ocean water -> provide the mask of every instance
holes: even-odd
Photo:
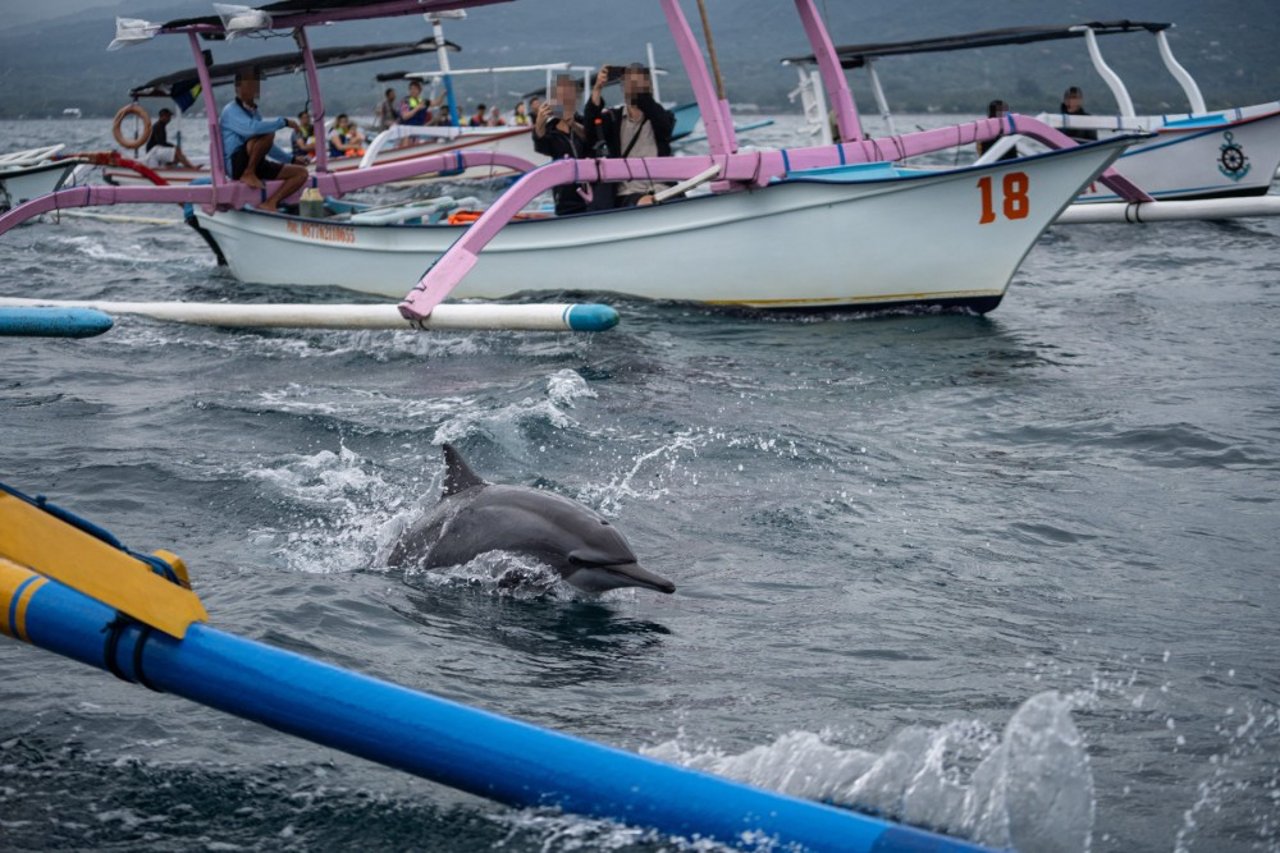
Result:
[[[617,306],[624,322],[608,334],[257,332],[182,327],[126,318],[109,334],[87,341],[0,340],[0,480],[87,514],[135,548],[180,552],[217,627],[507,715],[791,793],[845,804],[1023,851],[1280,851],[1280,342],[1280,221],[1052,228],[1028,256],[1001,307],[985,317],[931,312],[772,317],[592,294]],[[0,849],[642,851],[708,849],[705,844],[552,813],[510,810],[133,685],[8,639],[0,644]],[[408,575],[380,568],[377,557],[439,492],[442,442],[454,442],[487,479],[556,490],[605,514],[626,534],[645,564],[676,581],[676,595],[621,590],[593,600],[572,594],[517,558],[492,555],[450,572]],[[123,299],[346,299],[340,291],[275,291],[235,283],[186,228],[67,219],[25,226],[0,238],[0,294]],[[68,138],[78,148],[105,144],[105,121],[0,123],[4,150]],[[760,144],[791,141],[786,123],[767,131]]]

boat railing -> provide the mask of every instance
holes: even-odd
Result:
[[[22,150],[0,155],[0,168],[20,168],[42,163],[52,158],[66,147],[65,143]]]
[[[441,126],[417,126],[397,124],[379,133],[367,146],[358,168],[365,169],[375,165],[378,157],[389,145],[409,139],[421,139],[444,142],[454,141],[466,137],[488,140],[500,139],[528,133],[532,130],[527,126],[463,127],[447,125]]]

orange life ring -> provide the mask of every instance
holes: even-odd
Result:
[[[149,138],[152,124],[151,120],[145,108],[135,102],[120,109],[115,116],[112,130],[115,140],[124,148],[136,150],[142,147]],[[142,124],[141,130],[138,136],[131,138],[125,136],[122,129],[125,120],[128,115],[133,115],[139,118]]]

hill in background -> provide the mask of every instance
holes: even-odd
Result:
[[[1222,6],[1186,0],[1132,0],[1122,3],[1088,0],[987,2],[931,0],[907,4],[885,0],[820,2],[836,43],[902,40],[1014,25],[1071,23],[1122,18],[1175,21],[1170,41],[1178,58],[1197,78],[1211,107],[1254,103],[1280,98],[1280,68],[1275,61],[1275,44],[1280,43],[1280,16],[1272,0],[1238,0],[1225,15]],[[74,106],[91,115],[108,116],[125,103],[130,86],[192,64],[186,40],[164,36],[148,44],[107,53],[116,15],[159,21],[212,12],[205,0],[62,0],[48,4],[24,4],[0,35],[0,118],[44,117]],[[593,65],[643,60],[645,42],[653,42],[659,65],[675,70],[663,83],[663,99],[688,99],[689,91],[657,3],[652,0],[527,0],[471,10],[467,20],[447,23],[447,37],[464,47],[453,63],[462,67],[561,61]],[[1054,108],[1065,85],[1082,85],[1092,113],[1114,111],[1114,102],[1089,63],[1083,41],[1074,41],[885,59],[878,66],[891,105],[902,111],[979,112],[992,97],[1002,97],[1024,113]],[[795,71],[778,64],[781,57],[809,51],[790,0],[707,0],[715,40],[731,100],[773,111],[788,110],[787,93],[795,84]],[[1181,91],[1161,66],[1153,38],[1135,35],[1101,39],[1104,55],[1126,81],[1140,111],[1173,112],[1186,110]],[[374,73],[393,69],[430,70],[435,61],[427,57],[424,68],[402,59],[323,72],[328,110],[369,114],[381,88]],[[428,34],[429,27],[413,16],[313,30],[315,45],[414,40]],[[518,93],[540,86],[541,75],[524,78],[479,76],[459,86],[464,103],[496,100],[508,109]],[[210,45],[219,62],[289,50],[288,38],[245,38]],[[263,96],[268,112],[293,112],[306,100],[300,79],[270,80]],[[851,72],[850,79],[863,110],[873,103],[862,72]],[[696,6],[685,1],[686,13],[697,26]]]

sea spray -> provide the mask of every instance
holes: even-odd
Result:
[[[961,720],[935,728],[911,725],[895,734],[880,753],[840,747],[811,732],[789,732],[770,743],[733,756],[673,740],[641,750],[644,754],[792,795],[878,813],[997,847],[1011,847],[1023,853],[1086,853],[1090,848],[1094,811],[1094,786],[1082,737],[1071,719],[1072,701],[1053,690],[1031,697],[1013,715],[998,738],[982,723]]]

